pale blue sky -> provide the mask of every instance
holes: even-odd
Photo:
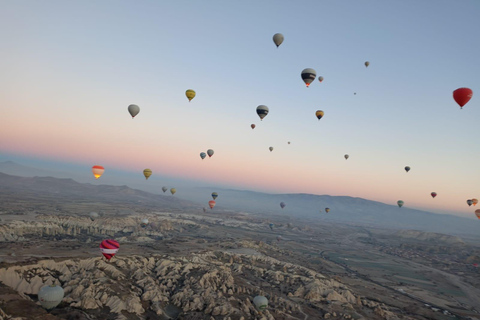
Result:
[[[97,164],[133,171],[151,166],[155,173],[170,177],[204,179],[207,185],[218,184],[268,191],[351,195],[392,203],[401,198],[412,207],[468,215],[474,212],[464,204],[467,198],[480,197],[478,160],[480,152],[476,145],[478,141],[480,52],[480,1],[377,1],[61,1],[1,1],[0,20],[1,51],[0,100],[4,122],[12,125],[1,130],[0,152],[91,166]],[[475,91],[472,99],[461,111],[452,98],[452,91],[465,85]],[[217,162],[206,171],[198,167],[199,153],[209,148],[215,149]],[[299,73],[310,66],[326,79],[305,88]],[[260,103],[270,107],[270,113],[261,123],[254,111]],[[125,110],[130,103],[138,104],[142,112],[132,121]],[[271,37],[278,32],[284,33],[285,41],[277,50]],[[189,87],[197,91],[197,97],[189,104],[184,94]],[[434,205],[423,198],[432,191],[440,193]],[[320,123],[313,115],[318,108],[326,112]],[[404,176],[404,165],[412,166],[411,176]],[[346,152],[351,156],[346,164],[343,157]],[[256,123],[257,128],[251,131],[250,123]],[[274,146],[274,152],[268,153],[268,146]]]

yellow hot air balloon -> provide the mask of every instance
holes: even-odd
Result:
[[[176,188],[171,188],[170,191],[173,196],[176,192]]]
[[[95,178],[96,179],[100,178],[103,174],[105,169],[104,168],[103,166],[98,165],[94,165],[92,168],[92,172]]]
[[[317,110],[315,114],[318,120],[319,120],[324,116],[324,112],[321,110]]]
[[[148,179],[152,174],[152,170],[150,169],[145,169],[143,172],[144,175],[147,180],[148,180]]]
[[[186,96],[190,102],[196,95],[196,92],[194,90],[190,89],[187,89],[185,95],[186,93]]]

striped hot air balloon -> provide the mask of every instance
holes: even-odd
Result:
[[[119,244],[116,240],[110,239],[106,239],[108,240],[103,240],[100,245],[100,250],[107,260],[109,260],[118,252],[119,248]]]
[[[92,172],[95,178],[96,179],[100,178],[103,174],[105,170],[103,166],[98,165],[94,165],[92,168]]]

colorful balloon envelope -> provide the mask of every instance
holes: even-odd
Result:
[[[324,79],[325,78],[321,76],[318,78],[319,82],[322,82]]]
[[[432,198],[434,198],[438,195],[437,194],[436,192],[432,192],[431,194]]]
[[[407,173],[409,172],[411,168],[408,166],[407,166],[404,168]]]
[[[200,156],[202,160],[206,158],[207,154],[204,152],[202,152],[201,151]]]
[[[475,210],[475,215],[478,216],[476,217],[480,219],[480,209],[476,209],[478,210]]]
[[[144,177],[145,175],[145,177],[147,181],[148,179],[152,174],[152,170],[150,169],[146,169],[143,171]]]
[[[216,201],[217,196],[218,198],[218,193],[217,192],[213,192],[211,195],[214,201],[215,199]]]
[[[303,70],[301,74],[302,79],[305,83],[307,87],[316,79],[316,72],[314,69],[310,68],[307,68]]]
[[[171,188],[170,191],[173,196],[176,192],[176,188]]]
[[[164,186],[163,188],[162,186],[162,191],[165,193],[168,189],[168,188]]]
[[[317,110],[315,114],[318,120],[320,120],[324,115],[324,111],[320,110]]]
[[[474,198],[472,200],[471,198],[472,201],[472,203],[475,207],[478,202],[478,199]]]
[[[253,129],[257,126],[255,124],[251,124],[251,128]]]
[[[213,209],[216,204],[217,203],[213,200],[211,200],[208,202],[210,209]]]
[[[273,39],[274,42],[277,47],[277,48],[283,43],[284,39],[284,38],[283,34],[279,33],[275,33],[277,34],[274,34]]]
[[[149,220],[145,218],[146,219],[142,219],[141,222],[141,226],[142,228],[146,228],[149,222]]]
[[[287,205],[283,202],[281,202],[280,205],[280,206],[282,209]]]
[[[325,208],[325,212],[328,213],[330,212],[330,208]]]
[[[100,178],[103,174],[105,170],[103,166],[98,165],[94,165],[92,168],[92,172],[95,178],[96,179]]]
[[[214,153],[214,150],[210,149],[207,150],[207,155],[210,157],[212,157]]]
[[[404,201],[400,200],[396,202],[398,203],[397,204],[400,208],[404,205]]]
[[[473,200],[472,199],[468,199],[467,202],[468,206],[471,206],[473,204]]]
[[[138,105],[132,104],[128,106],[128,111],[132,117],[132,120],[140,111],[140,109]]]
[[[269,112],[269,108],[267,106],[263,105],[259,105],[256,109],[256,112],[258,116],[259,116],[261,120],[267,116]]]
[[[186,94],[185,92],[187,99],[188,97],[189,102],[196,96],[196,92],[194,90],[190,89],[186,90]]]
[[[110,239],[106,240],[103,240],[100,245],[100,250],[107,260],[110,260],[118,252],[119,248],[119,244],[116,240]]]
[[[48,286],[43,286],[38,293],[38,299],[43,308],[47,309],[45,310],[50,310],[54,308],[60,304],[64,297],[64,289],[61,287],[57,285],[52,285]]]
[[[471,89],[467,88],[459,88],[454,91],[453,92],[453,97],[457,104],[462,108],[465,104],[469,102],[473,95],[473,91]]]

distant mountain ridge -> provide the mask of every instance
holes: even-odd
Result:
[[[237,210],[263,214],[288,215],[293,219],[302,218],[313,219],[317,221],[324,221],[396,229],[409,229],[450,234],[466,234],[480,236],[480,221],[446,214],[439,214],[425,211],[390,205],[380,202],[365,199],[346,196],[317,195],[304,193],[296,194],[270,194],[252,191],[215,188],[218,193],[217,204]],[[181,196],[186,196],[193,201],[201,200],[195,193],[187,194],[185,190]],[[195,188],[199,190],[206,190],[201,194],[207,194],[213,188]],[[284,202],[287,206],[282,210],[279,202]],[[324,211],[327,207],[331,209],[328,214]]]
[[[346,196],[315,195],[302,193],[296,194],[273,194],[244,190],[226,189],[214,187],[178,188],[174,197],[161,194],[155,194],[131,188],[125,185],[120,186],[83,184],[71,179],[61,179],[49,177],[23,178],[0,174],[0,192],[5,192],[7,187],[18,192],[34,191],[46,194],[60,194],[74,198],[82,194],[92,200],[105,201],[141,202],[153,207],[176,208],[190,208],[208,207],[208,202],[211,198],[212,191],[216,191],[220,194],[216,200],[216,208],[229,209],[233,211],[246,212],[267,216],[272,215],[283,215],[294,219],[307,219],[318,222],[322,221],[394,229],[409,229],[457,235],[465,235],[480,236],[480,221],[446,214],[439,214],[405,207],[401,208],[376,201]],[[22,170],[26,167],[10,161],[0,163],[0,172],[12,170]],[[29,168],[28,173],[41,173],[45,171]],[[286,206],[283,210],[279,207],[280,202],[285,202]],[[331,210],[328,214],[324,212],[327,207]]]

